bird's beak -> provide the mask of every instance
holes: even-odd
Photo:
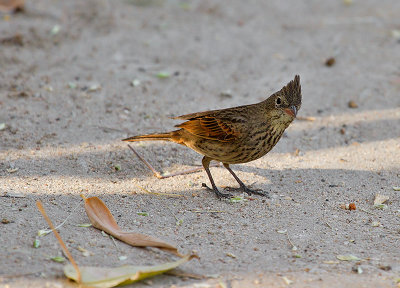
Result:
[[[297,109],[296,106],[293,105],[289,108],[284,109],[285,113],[286,113],[294,118],[296,118],[297,113]]]

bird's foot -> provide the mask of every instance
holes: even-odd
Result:
[[[254,194],[262,196],[269,198],[270,198],[269,193],[266,191],[261,190],[263,189],[251,189],[246,186],[243,185],[241,188],[244,192],[246,192],[249,196],[253,194]]]
[[[219,199],[224,198],[228,198],[235,197],[232,194],[228,193],[224,193],[220,192],[217,188],[212,189],[209,187],[204,183],[202,183],[202,187],[204,187],[209,190],[214,191],[216,195]]]

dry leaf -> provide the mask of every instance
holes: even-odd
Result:
[[[85,209],[90,221],[94,227],[101,230],[126,243],[133,246],[140,247],[156,247],[161,249],[166,250],[178,256],[183,257],[178,251],[176,247],[163,241],[153,237],[139,233],[129,232],[122,231],[120,227],[119,227],[111,213],[102,200],[96,197],[93,197],[85,199]]]
[[[385,202],[390,199],[389,198],[388,196],[384,195],[378,193],[378,194],[375,195],[374,206],[378,206],[385,203]]]
[[[191,255],[187,255],[177,261],[176,261],[154,266],[139,266],[125,265],[120,267],[112,268],[102,267],[80,266],[81,278],[80,284],[90,287],[104,288],[130,284],[146,278],[152,277],[163,273],[175,268],[180,265],[184,264],[195,256]],[[66,265],[64,268],[64,274],[69,278],[77,282],[77,275],[76,271],[72,265]]]

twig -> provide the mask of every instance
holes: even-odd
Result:
[[[135,155],[153,172],[154,176],[158,178],[159,179],[163,179],[180,175],[190,174],[195,172],[200,171],[204,168],[203,167],[199,167],[190,169],[183,171],[176,172],[172,173],[165,173],[164,175],[155,170],[155,168],[138,153],[132,146],[128,144],[128,146]],[[210,167],[219,167],[218,163],[217,165],[210,165]]]
[[[80,206],[80,202],[79,202],[76,207],[74,207],[70,214],[67,216],[63,222],[54,228],[55,229],[57,230],[58,229],[63,226],[66,222],[72,215],[75,210]],[[52,232],[52,230],[50,229],[42,229],[44,230],[39,230],[41,231],[41,235],[46,235]]]
[[[40,201],[39,200],[35,202],[39,210],[47,222],[52,231],[59,242],[60,246],[62,247],[63,251],[75,269],[77,273],[77,283],[81,283],[81,273],[77,264],[66,246],[58,232],[55,229],[55,228],[50,219],[46,213]]]

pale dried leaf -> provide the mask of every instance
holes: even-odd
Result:
[[[177,261],[153,266],[139,266],[125,265],[120,267],[112,268],[101,267],[81,266],[79,267],[81,274],[81,284],[87,287],[105,288],[125,285],[164,273],[185,263],[194,257],[193,255],[187,255]],[[77,282],[77,273],[73,266],[68,264],[69,265],[64,266],[64,274],[69,278]]]

